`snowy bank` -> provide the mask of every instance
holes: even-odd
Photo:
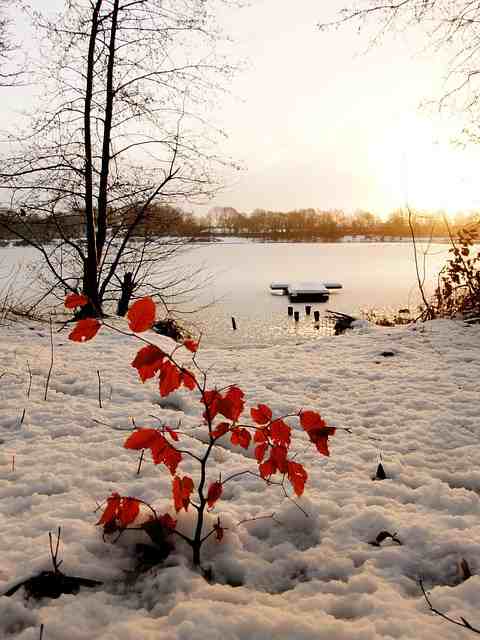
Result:
[[[132,580],[132,547],[140,534],[126,532],[116,544],[105,543],[95,523],[100,515],[93,510],[113,491],[139,497],[166,510],[170,504],[171,476],[148,461],[137,476],[137,454],[121,448],[133,416],[138,426],[158,426],[157,418],[186,429],[198,426],[198,402],[184,390],[161,400],[155,382],[140,383],[130,363],[139,346],[132,340],[102,329],[95,340],[83,345],[68,342],[66,332],[54,333],[54,363],[46,402],[45,385],[50,363],[50,328],[31,323],[2,327],[0,437],[0,592],[51,565],[47,533],[62,527],[61,553],[64,573],[103,581],[103,586],[53,600],[27,601],[20,589],[12,598],[0,597],[0,637],[37,640],[42,622],[45,640],[271,640],[459,639],[471,635],[430,613],[417,583],[422,577],[436,607],[454,617],[464,616],[473,626],[480,626],[480,395],[480,327],[437,320],[422,326],[390,330],[363,327],[347,334],[300,345],[242,350],[200,349],[199,362],[210,371],[211,385],[239,384],[251,404],[266,403],[280,416],[305,408],[318,410],[329,425],[351,429],[352,433],[340,431],[331,440],[331,458],[322,458],[309,446],[301,454],[310,477],[300,503],[308,518],[276,488],[247,475],[229,483],[210,518],[220,515],[227,529],[224,541],[208,540],[205,557],[214,567],[216,583],[211,585],[190,569],[190,553],[180,544],[164,565]],[[226,444],[216,450],[217,470],[226,475],[253,466],[252,453]],[[369,544],[382,530],[397,534],[402,546],[387,539],[380,547]],[[474,576],[463,582],[458,563],[466,559]],[[372,482],[381,455],[388,479]],[[188,530],[190,514],[184,514],[179,523]],[[274,513],[274,518],[238,522]],[[103,406],[99,408],[99,371]],[[192,439],[193,451],[203,445]],[[181,467],[192,474],[188,461]]]

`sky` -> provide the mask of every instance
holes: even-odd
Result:
[[[448,114],[438,114],[436,109],[419,109],[420,104],[441,94],[447,57],[425,55],[419,34],[389,38],[380,46],[369,49],[369,33],[359,33],[353,24],[327,33],[318,31],[317,24],[334,19],[346,0],[332,0],[328,3],[304,0],[294,3],[265,0],[240,11],[230,24],[239,50],[250,55],[250,70],[236,79],[231,92],[241,98],[224,110],[224,126],[230,134],[227,149],[248,168],[231,181],[229,189],[217,199],[219,204],[250,210],[255,207],[282,210],[305,207],[356,209],[365,208],[381,214],[408,203],[419,208],[443,208],[450,210],[477,207],[480,203],[476,182],[480,156],[475,148],[462,150],[450,143],[462,125]]]
[[[425,54],[420,35],[388,37],[383,44],[369,49],[369,36],[352,24],[335,31],[320,32],[317,25],[335,18],[348,0],[298,0],[294,3],[283,0],[251,0],[244,8],[227,10],[218,19],[233,42],[228,49],[233,61],[246,61],[211,117],[229,136],[219,144],[218,152],[242,166],[240,171],[225,171],[225,188],[211,202],[194,210],[202,214],[212,206],[231,206],[245,212],[260,208],[283,210],[312,207],[323,209],[367,209],[382,216],[404,204],[423,209],[465,210],[480,207],[480,193],[475,182],[480,160],[480,150],[474,147],[463,149],[450,143],[462,126],[462,122],[448,114],[440,114],[433,108],[418,109],[421,103],[441,95],[443,78],[446,71],[446,56]],[[38,8],[61,6],[62,0],[34,0]],[[2,102],[18,107],[13,93]]]

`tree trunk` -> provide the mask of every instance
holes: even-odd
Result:
[[[117,315],[121,317],[125,316],[127,312],[133,292],[134,285],[133,280],[133,274],[130,272],[126,272],[124,276],[123,280],[121,284],[121,296],[118,302],[117,309]]]
[[[100,317],[103,315],[102,306],[102,301],[99,295],[97,279],[97,267],[95,262],[87,258],[84,263],[83,272],[83,294],[88,297],[89,303],[81,308],[79,317],[83,318],[88,317]]]
[[[102,150],[99,191],[98,198],[97,223],[96,245],[97,255],[97,265],[100,263],[106,239],[107,227],[108,193],[108,180],[110,168],[110,151],[113,112],[115,92],[114,87],[114,74],[115,64],[116,42],[118,24],[119,0],[114,0],[112,13],[107,68],[106,95]]]
[[[95,219],[93,204],[93,170],[91,124],[91,112],[93,96],[93,85],[95,58],[95,46],[98,30],[101,0],[97,0],[93,11],[88,50],[84,112],[85,183],[85,214],[87,245],[87,256],[83,264],[84,294],[90,299],[89,311],[95,315],[101,315],[101,302],[98,289],[97,272],[97,257]]]

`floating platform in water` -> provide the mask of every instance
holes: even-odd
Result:
[[[344,288],[340,283],[331,281],[323,281],[321,282],[294,282],[290,283],[282,282],[272,282],[270,285],[270,291],[280,291],[289,296],[290,302],[298,302],[325,301],[329,299],[330,290],[336,290]]]

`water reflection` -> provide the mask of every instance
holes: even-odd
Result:
[[[316,330],[313,315],[315,309],[322,311],[329,309],[359,316],[362,310],[375,308],[396,312],[402,308],[408,308],[415,314],[419,299],[412,248],[409,243],[334,243],[330,244],[258,243],[217,243],[198,247],[181,259],[185,264],[202,263],[207,271],[214,275],[210,284],[197,295],[198,304],[215,303],[195,316],[194,325],[197,330],[203,330],[205,343],[238,348],[257,347],[280,343],[291,343],[321,337],[330,331],[322,325]],[[287,296],[271,293],[269,287],[270,281],[302,281],[334,280],[343,283],[343,290],[331,292],[329,301],[325,303],[312,303],[312,316],[305,316],[305,304],[293,304],[294,308],[300,312],[300,320],[297,324],[287,313],[289,302]],[[428,245],[424,261],[426,268],[425,282],[428,291],[432,292],[438,272],[444,264],[448,249],[447,245]],[[232,330],[232,316],[236,319],[237,331]]]

